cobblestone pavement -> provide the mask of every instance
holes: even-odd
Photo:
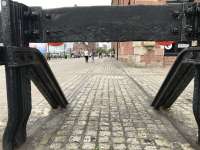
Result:
[[[126,66],[111,59],[105,59],[97,60],[93,63],[86,64],[83,59],[73,59],[71,60],[52,60],[50,64],[66,96],[70,103],[66,110],[52,110],[42,96],[34,86],[32,91],[33,101],[33,110],[27,127],[28,135],[28,140],[20,150],[31,150],[33,149],[40,150],[115,150],[186,150],[195,149],[196,134],[197,127],[193,116],[191,98],[192,100],[192,84],[187,88],[173,107],[167,112],[161,111],[159,112],[150,107],[150,105],[164,78],[169,68],[134,68]],[[1,80],[0,89],[0,106],[1,110],[0,117],[0,145],[2,140],[3,131],[5,127],[7,118],[7,112],[4,67],[0,67],[0,76]]]

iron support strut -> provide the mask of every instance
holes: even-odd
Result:
[[[50,68],[42,55],[36,50],[28,48],[19,48],[22,47],[28,47],[31,38],[36,37],[29,33],[32,33],[36,27],[39,27],[37,20],[37,16],[33,15],[31,8],[19,3],[13,2],[10,0],[2,0],[2,14],[1,12],[2,30],[3,42],[5,47],[4,56],[3,60],[0,60],[1,63],[4,63],[5,67],[6,75],[7,95],[8,111],[8,120],[6,128],[3,137],[3,150],[12,150],[22,145],[26,141],[27,135],[26,128],[29,117],[31,113],[32,106],[31,91],[31,78],[36,84],[36,85],[52,107],[53,108],[61,107],[65,108],[68,103],[67,102],[64,95],[55,78]],[[31,19],[33,16],[33,20]]]
[[[12,150],[15,148],[13,147],[18,147],[23,144],[26,140],[27,135],[26,130],[26,128],[27,122],[31,112],[31,85],[29,75],[27,75],[27,72],[29,72],[28,67],[16,68],[6,66],[6,75],[7,91],[8,111],[8,121],[7,126],[4,133],[3,140],[3,148],[6,150]]]
[[[31,112],[31,84],[29,76],[27,73],[29,72],[29,68],[28,67],[16,68],[10,67],[7,65],[5,65],[6,77],[7,92],[8,110],[8,119],[7,126],[4,133],[3,138],[3,149],[8,150],[13,150],[14,148],[19,146],[25,142],[27,137],[26,128],[27,122]],[[12,24],[15,24],[17,19],[20,19],[24,16],[16,15],[16,12],[20,12],[20,9],[26,9],[26,7],[22,5],[18,5],[18,7],[14,7],[15,3],[9,0],[3,0],[2,3],[2,26],[3,36],[5,37],[3,41],[5,46],[26,46],[20,38],[19,39],[15,39],[12,37],[17,37],[17,35],[12,35],[17,33],[18,32],[14,32],[14,25]],[[12,59],[13,55],[13,51],[9,51],[8,53],[7,51],[7,58]],[[16,24],[17,28],[18,24]],[[10,8],[15,8],[13,9]],[[13,18],[10,17],[12,16]]]
[[[200,65],[196,65],[195,68],[195,75],[194,86],[193,101],[193,110],[194,114],[198,127],[198,144],[200,144]]]

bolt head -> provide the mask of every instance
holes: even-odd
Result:
[[[175,28],[172,28],[172,33],[177,34],[179,33],[179,29],[177,27],[173,27]]]

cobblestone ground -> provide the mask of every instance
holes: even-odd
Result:
[[[86,64],[83,59],[73,59],[71,60],[52,60],[50,64],[66,96],[70,103],[66,110],[52,110],[42,96],[34,86],[32,91],[33,101],[33,110],[27,127],[28,135],[28,140],[20,150],[74,150],[156,150],[183,150],[198,149],[195,144],[197,127],[193,116],[191,98],[192,100],[192,83],[180,97],[174,106],[168,112],[156,111],[150,107],[150,105],[164,78],[169,68],[134,68],[126,66],[111,59],[105,59],[97,60],[93,63]],[[0,117],[0,143],[1,145],[3,132],[6,124],[7,116],[5,81],[4,68],[0,67],[0,74],[1,81],[0,88],[0,106],[1,110]]]

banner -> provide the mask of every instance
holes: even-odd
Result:
[[[170,46],[176,43],[173,41],[160,41],[155,43],[159,44],[157,45],[166,46]]]
[[[49,53],[58,53],[59,54],[64,52],[65,50],[65,45],[62,41],[62,43],[48,43],[48,49]]]
[[[47,52],[47,43],[31,43],[30,42],[29,47],[38,49],[42,54],[46,54]]]
[[[56,42],[58,43],[48,43],[49,46],[61,46],[65,43],[61,42]]]

